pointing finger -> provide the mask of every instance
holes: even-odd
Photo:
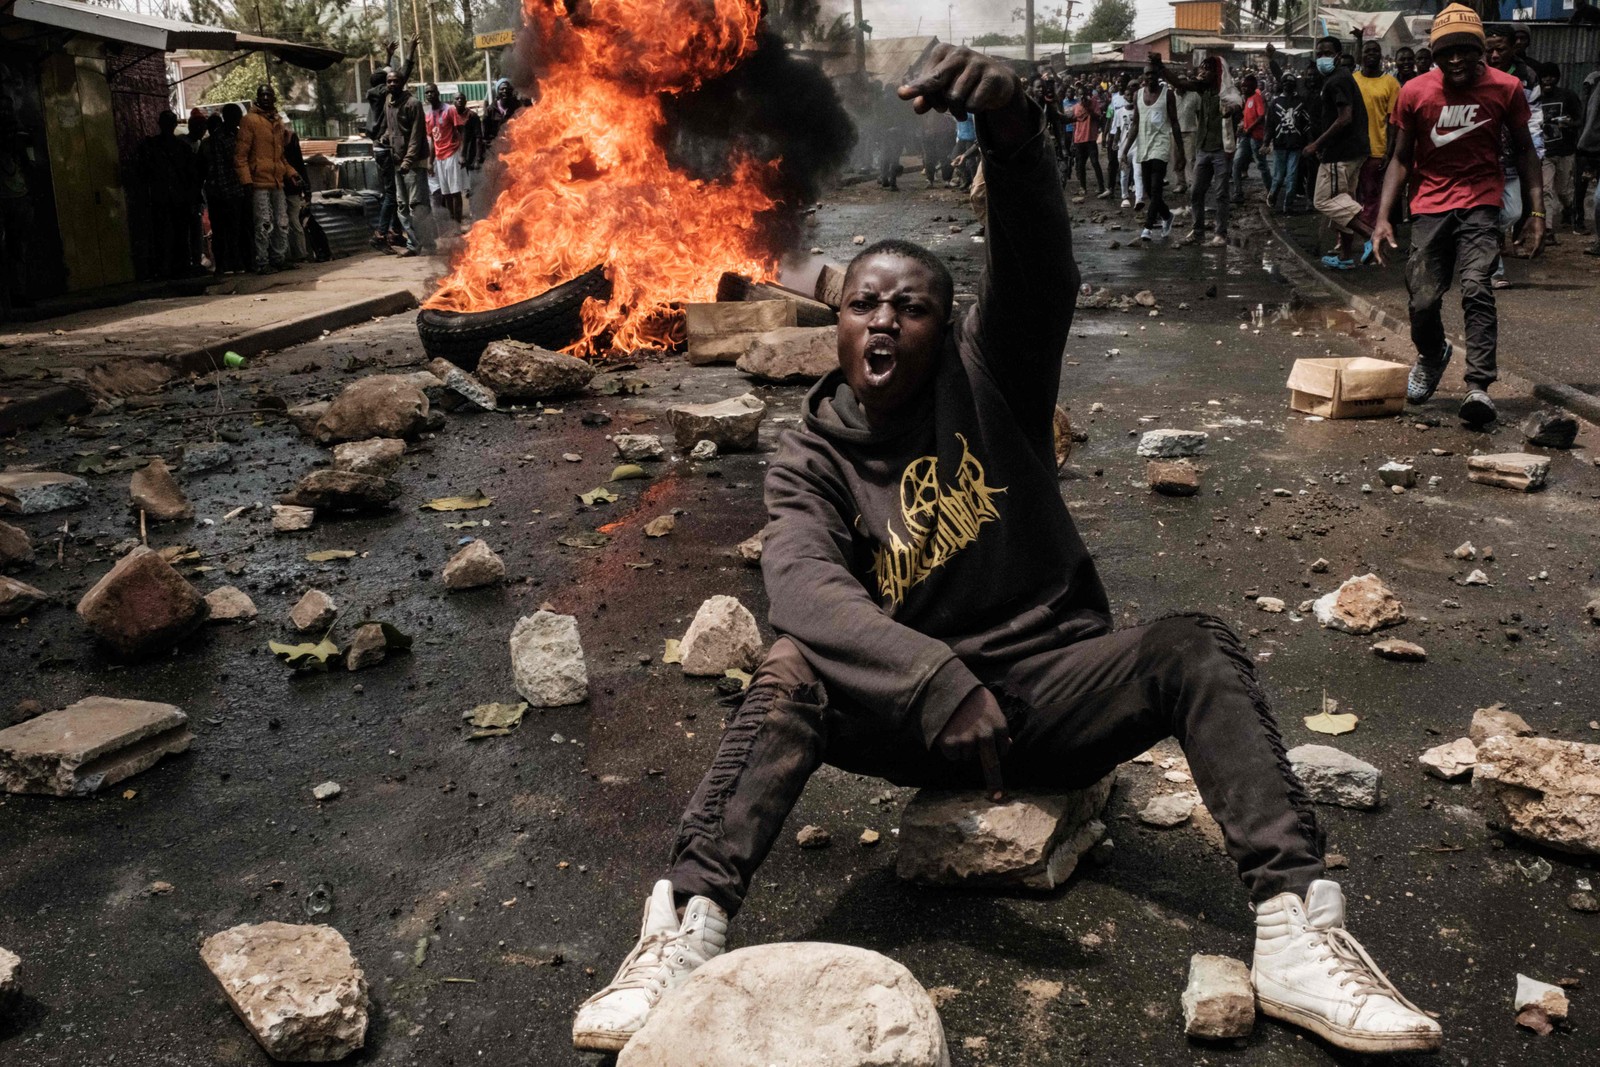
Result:
[[[996,803],[1004,798],[1004,789],[1000,767],[1000,759],[993,739],[986,739],[978,742],[977,751],[985,783],[985,789]]]

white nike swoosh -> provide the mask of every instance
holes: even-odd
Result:
[[[1486,124],[1490,120],[1481,120],[1471,125],[1454,130],[1441,135],[1436,127],[1431,133],[1433,144],[1437,147],[1444,147],[1475,129]]]

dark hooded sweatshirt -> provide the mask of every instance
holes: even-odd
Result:
[[[1053,445],[1053,417],[1063,353],[1079,284],[1064,196],[1043,129],[1006,159],[992,150],[983,115],[977,127],[989,191],[987,260],[977,304],[951,334],[923,401],[895,425],[870,430],[840,370],[825,376],[807,396],[804,429],[786,435],[764,485],[769,523],[762,562],[774,629],[797,640],[836,705],[883,718],[890,728],[915,729],[930,746],[960,703],[979,685],[1003,686],[1006,669],[1020,659],[1110,630],[1106,592],[1059,492]]]

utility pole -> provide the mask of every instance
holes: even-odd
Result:
[[[866,67],[862,0],[854,0],[853,5],[854,27],[854,46],[857,72],[864,75]]]
[[[1035,0],[1026,0],[1024,11],[1025,23],[1024,43],[1025,51],[1025,60],[1031,64],[1035,59]]]

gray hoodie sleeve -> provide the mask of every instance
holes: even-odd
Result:
[[[771,604],[770,621],[774,629],[797,640],[827,689],[845,701],[901,726],[915,722],[926,745],[931,746],[957,707],[981,683],[945,643],[891,620],[849,568],[855,510],[826,457],[797,434],[789,434],[766,478],[765,495],[770,520],[762,557],[763,576]]]

